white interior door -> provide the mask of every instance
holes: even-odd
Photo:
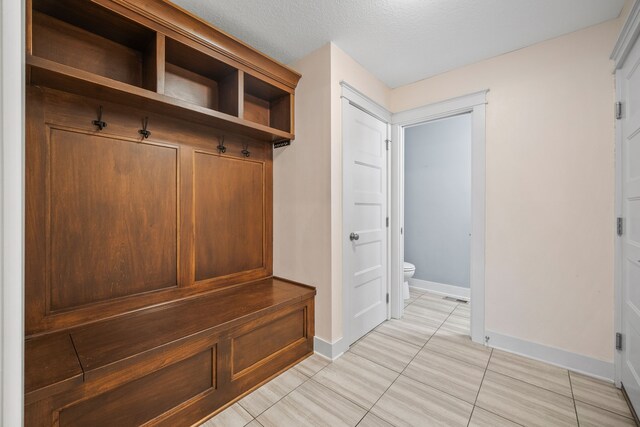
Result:
[[[617,82],[623,110],[622,118],[618,124],[621,128],[622,170],[622,211],[624,230],[622,237],[622,330],[623,336],[621,380],[628,395],[636,410],[640,410],[640,43],[636,42],[634,47],[625,62],[624,67],[617,72]]]
[[[386,140],[388,133],[388,124],[352,105],[344,99],[343,106],[343,216],[344,286],[348,287],[346,295],[347,330],[345,334],[350,345],[386,319],[388,302],[387,257],[387,160]]]

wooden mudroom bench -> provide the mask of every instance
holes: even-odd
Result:
[[[313,301],[315,289],[274,277],[143,310],[67,331],[26,340],[25,378],[27,414],[26,425],[33,425],[114,426],[139,425],[152,421],[154,425],[188,425],[199,421],[309,355],[313,349]]]
[[[26,24],[25,327],[25,425],[30,426],[126,426],[149,425],[184,426],[198,424],[269,379],[313,353],[315,288],[273,277],[273,144],[294,140],[295,89],[301,75],[165,0],[27,0]]]

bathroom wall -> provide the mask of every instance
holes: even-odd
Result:
[[[416,265],[415,279],[469,288],[470,278],[471,180],[471,118],[470,113],[454,117],[427,123],[407,129],[405,133],[405,260]]]

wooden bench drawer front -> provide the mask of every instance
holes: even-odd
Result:
[[[285,357],[296,354],[291,352],[297,346],[304,346],[309,339],[308,330],[309,309],[307,303],[290,307],[244,326],[235,332],[231,338],[231,379],[233,380],[254,370],[281,356]]]
[[[59,423],[60,427],[71,426],[128,426],[139,425],[151,420],[194,397],[216,388],[216,379],[217,353],[214,347],[108,392],[78,403],[67,408],[62,409],[59,415]]]

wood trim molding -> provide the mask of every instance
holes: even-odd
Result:
[[[630,13],[620,33],[610,57],[615,63],[616,69],[620,69],[623,65],[635,40],[637,39],[640,34],[640,0],[635,0]]]
[[[157,0],[149,0],[134,3],[128,0],[112,0],[126,8],[184,36],[239,63],[289,87],[294,88],[301,77],[299,73],[272,58],[265,55],[234,37],[214,27],[210,24],[180,7],[167,1]],[[177,11],[181,12],[184,18],[188,19],[193,25],[189,29],[175,23],[181,20],[175,17]]]

